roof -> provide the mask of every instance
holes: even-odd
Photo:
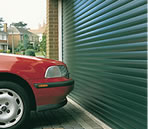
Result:
[[[22,34],[26,34],[30,35],[39,36],[35,34],[31,32],[30,33],[27,29],[21,28],[17,28],[21,35]]]
[[[43,24],[43,26],[41,26],[37,29],[30,29],[29,31],[35,34],[41,34],[45,33],[46,28],[46,24]]]
[[[33,33],[28,31],[28,30],[24,28],[14,27],[15,26],[8,28],[8,33],[11,34],[12,34],[13,31],[13,34],[26,34],[30,35],[39,36]]]
[[[16,27],[13,26],[8,28],[8,33],[10,34],[14,33],[12,34],[20,34],[20,33]]]

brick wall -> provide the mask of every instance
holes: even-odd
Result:
[[[46,33],[47,35],[47,44],[46,49],[47,53],[46,54],[47,58],[54,59],[58,60],[58,0],[46,0],[47,2],[47,16],[46,18],[47,26],[46,30],[47,29]]]
[[[21,39],[20,40],[20,35],[18,34],[13,34],[13,37],[11,33],[10,35],[9,33],[8,38],[9,48],[12,48],[12,37],[13,39],[14,44],[14,48],[16,48],[18,46],[19,42]]]

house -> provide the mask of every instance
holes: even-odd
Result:
[[[38,29],[30,29],[29,31],[39,36],[39,42],[43,41],[42,40],[42,37],[46,30],[46,25],[44,21],[43,25],[39,24]]]
[[[7,28],[7,24],[4,24],[4,30],[2,31],[0,31],[0,52],[3,51],[9,50],[8,49],[8,41]]]
[[[34,45],[35,43],[39,43],[39,36],[33,33],[28,31],[27,29],[23,28],[16,27],[14,26],[10,26],[8,29],[8,37],[9,47],[11,50],[13,46],[14,48],[15,49],[18,45],[19,43],[24,41],[24,36],[27,35],[28,35],[30,44]]]

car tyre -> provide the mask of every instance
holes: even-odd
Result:
[[[0,81],[0,129],[17,129],[26,128],[27,122],[30,118],[30,111],[29,100],[28,96],[26,92],[20,85],[13,82],[7,81]]]

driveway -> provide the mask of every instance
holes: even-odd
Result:
[[[62,108],[61,108],[57,110],[48,111],[42,112],[33,112],[31,116],[31,122],[30,120],[31,129],[102,129],[104,128],[100,125],[83,111],[79,108],[70,102],[68,102],[68,104]]]

